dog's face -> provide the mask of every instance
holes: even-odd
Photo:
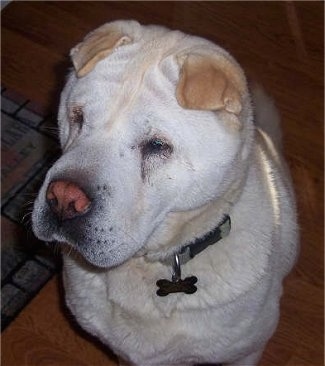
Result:
[[[245,111],[245,104],[249,103],[244,78],[239,68],[227,53],[206,41],[157,27],[141,27],[137,22],[116,22],[104,26],[95,31],[72,51],[72,58],[75,66],[62,93],[59,114],[60,138],[63,154],[49,171],[35,203],[33,214],[33,230],[40,239],[68,243],[85,257],[90,263],[102,267],[108,267],[120,264],[132,256],[150,241],[150,237],[165,221],[170,213],[194,210],[219,197],[225,192],[230,181],[236,178],[236,169],[246,154],[244,144],[249,116]]]

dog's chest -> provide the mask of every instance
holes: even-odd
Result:
[[[141,363],[140,359],[147,360],[150,364],[161,363],[163,359],[170,359],[176,346],[186,354],[191,354],[191,350],[187,349],[192,332],[194,337],[193,343],[198,335],[198,329],[194,332],[195,317],[190,313],[177,310],[177,304],[182,296],[188,296],[175,294],[165,298],[157,297],[156,292],[157,288],[155,282],[160,275],[165,276],[169,269],[162,265],[155,274],[149,274],[140,269],[136,264],[129,271],[111,270],[109,275],[101,276],[91,275],[74,264],[69,258],[65,258],[64,278],[66,293],[66,303],[80,324],[88,331],[101,339],[104,343],[109,345],[116,353],[123,357],[127,354],[136,354]],[[197,300],[188,298],[194,305]],[[175,344],[171,349],[170,344]]]
[[[167,277],[170,269],[164,265],[157,266],[154,272],[150,267],[147,272],[143,263],[135,261],[128,270],[117,268],[104,275],[95,275],[83,270],[67,257],[65,261],[64,277],[67,303],[72,312],[83,327],[106,343],[119,355],[135,354],[134,350],[142,350],[136,352],[139,364],[143,364],[141,360],[147,360],[149,365],[160,364],[175,357],[189,357],[189,361],[195,361],[195,357],[208,357],[208,353],[218,354],[221,358],[228,356],[223,354],[226,348],[224,344],[218,343],[227,334],[226,338],[229,345],[252,324],[257,321],[256,313],[260,311],[260,305],[258,300],[265,296],[259,288],[255,289],[254,301],[246,299],[243,304],[251,302],[255,305],[250,305],[250,316],[244,318],[240,315],[246,310],[242,304],[217,307],[211,305],[216,299],[214,293],[210,299],[206,292],[204,276],[199,276],[201,288],[194,294],[172,294],[162,298],[156,295],[157,288],[155,284],[157,279]],[[208,345],[214,341],[213,351]],[[238,342],[238,349],[243,346]],[[192,346],[195,344],[195,353]]]

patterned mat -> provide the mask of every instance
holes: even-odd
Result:
[[[59,148],[55,132],[55,124],[53,116],[46,116],[39,106],[2,87],[1,94],[1,194],[1,234],[1,322],[3,331],[17,315],[45,284],[60,268],[60,259],[47,246],[37,240],[32,233],[30,219],[33,201],[46,172],[56,159],[59,153]]]

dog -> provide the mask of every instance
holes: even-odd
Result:
[[[90,33],[71,52],[73,67],[61,96],[58,118],[62,155],[48,172],[34,204],[32,218],[33,230],[37,237],[45,241],[62,243],[63,251],[63,279],[67,306],[82,327],[112,349],[124,363],[137,366],[190,365],[205,363],[236,365],[256,365],[278,322],[282,282],[295,263],[298,251],[298,235],[294,194],[288,170],[282,156],[278,113],[272,101],[260,86],[249,87],[243,70],[228,52],[208,40],[158,26],[143,26],[132,20],[107,23]]]

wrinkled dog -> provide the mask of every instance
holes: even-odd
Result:
[[[63,274],[67,305],[82,327],[113,349],[123,362],[138,366],[189,365],[200,363],[225,363],[233,365],[256,365],[268,340],[277,326],[283,278],[293,266],[297,251],[297,232],[294,199],[290,181],[280,150],[277,112],[268,97],[258,88],[249,91],[243,71],[234,59],[223,49],[206,40],[157,26],[142,26],[134,21],[117,21],[102,26],[91,33],[70,52],[74,67],[62,93],[58,119],[63,155],[49,171],[35,203],[33,214],[33,228],[36,235],[42,240],[64,243],[69,249],[64,256]]]

